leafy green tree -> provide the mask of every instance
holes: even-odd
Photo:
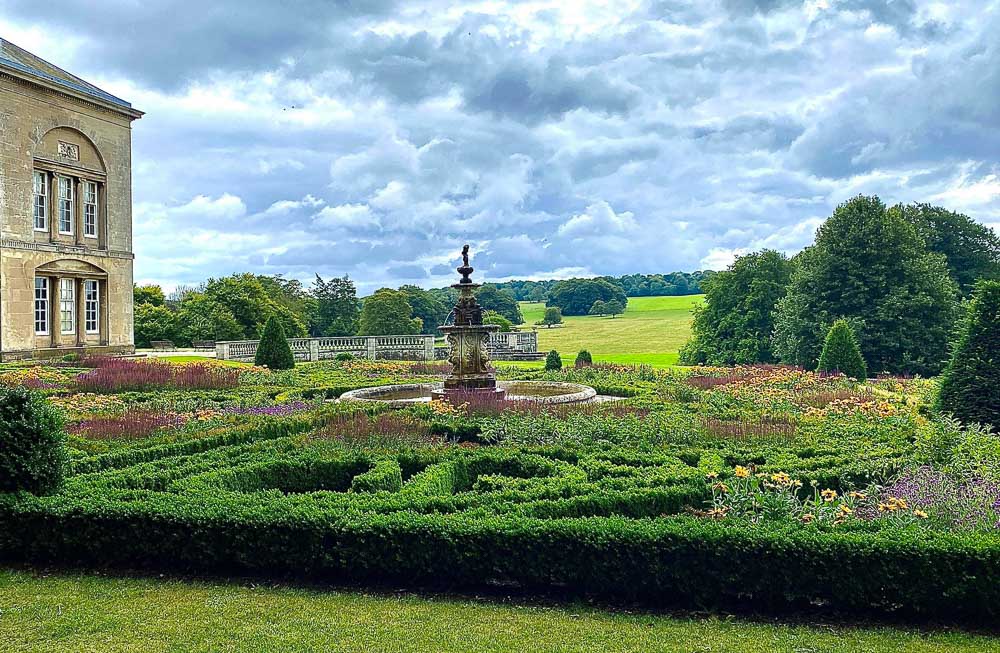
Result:
[[[326,282],[317,274],[311,290],[316,304],[310,321],[312,336],[317,337],[328,337],[351,336],[357,334],[360,311],[360,303],[357,297],[355,285],[346,275],[342,278],[332,278]]]
[[[161,287],[157,285],[147,285],[139,286],[135,285],[133,292],[134,305],[137,306],[143,305],[160,306],[165,306],[165,296]]]
[[[603,278],[597,279],[574,279],[558,282],[550,291],[547,305],[559,307],[565,316],[572,316],[587,315],[594,303],[599,300],[606,302],[616,300],[623,306],[627,306],[627,297],[622,287]]]
[[[155,305],[151,303],[136,304],[134,311],[134,337],[136,348],[149,348],[153,340],[168,340],[178,344],[188,344],[183,342],[178,325],[177,317],[174,312],[162,305]]]
[[[798,255],[800,263],[793,275],[787,295],[778,302],[775,321],[774,349],[783,362],[815,368],[827,330],[836,318],[845,318],[859,325],[859,345],[871,372],[939,374],[947,358],[947,343],[956,313],[957,287],[949,276],[944,256],[929,251],[915,229],[896,212],[889,212],[877,197],[858,196],[838,206],[834,213],[818,230],[815,244]]]
[[[193,291],[185,294],[180,304],[176,317],[175,344],[188,345],[197,340],[207,340],[226,341],[247,339],[244,326],[238,323],[230,310],[205,294]]]
[[[360,317],[360,323],[359,334],[367,336],[378,335],[402,335],[417,334],[421,332],[422,324],[421,319],[412,317],[412,310],[405,293],[387,288],[382,288],[363,301]]]
[[[46,494],[57,489],[62,483],[69,461],[65,446],[65,437],[62,414],[39,394],[22,386],[12,387],[0,387],[0,493],[22,491],[38,494]]]
[[[583,367],[591,366],[593,363],[592,357],[589,351],[585,350],[581,350],[576,357],[574,365],[578,368]]]
[[[286,313],[304,326],[308,324],[311,316],[316,312],[316,300],[298,279],[286,279],[281,275],[270,276],[264,275],[256,275],[256,279],[261,283],[267,296]],[[283,323],[288,318],[282,317]]]
[[[849,377],[862,380],[867,378],[867,368],[859,347],[854,331],[846,320],[841,319],[834,322],[827,335],[817,368],[819,371],[839,372]]]
[[[294,357],[286,336],[280,319],[273,315],[267,322],[263,331],[255,356],[255,365],[275,370],[293,369],[295,365]]]
[[[561,310],[557,307],[546,307],[543,317],[540,323],[549,328],[558,324],[562,324],[563,319]]]
[[[625,308],[623,304],[617,300],[612,300],[606,303],[606,310],[609,315],[614,319],[617,315],[624,314]]]
[[[511,331],[513,326],[511,322],[506,317],[495,311],[486,311],[483,315],[483,322],[484,324],[501,326],[500,332],[506,333]]]
[[[411,307],[412,315],[422,320],[422,334],[436,334],[439,326],[446,320],[451,309],[434,294],[413,285],[403,285],[398,290],[404,293]]]
[[[696,308],[691,338],[681,350],[681,362],[690,365],[702,364],[719,365],[771,363],[776,362],[771,339],[774,328],[774,313],[777,302],[786,295],[795,264],[775,250],[763,250],[738,257],[728,269],[709,278],[701,286],[705,291],[705,303]]]
[[[559,352],[555,350],[550,350],[546,357],[544,369],[548,371],[557,371],[562,369],[562,361]]]
[[[303,337],[307,334],[304,320],[291,309],[272,298],[263,282],[253,274],[245,273],[217,279],[210,279],[206,282],[203,294],[211,300],[229,310],[244,331],[243,337],[250,339],[258,338],[267,320],[271,317],[275,317],[282,323],[283,329],[288,337]]]
[[[496,311],[515,324],[522,324],[524,320],[518,302],[509,291],[501,290],[494,284],[484,284],[476,293],[476,299],[484,311]]]
[[[952,414],[964,423],[980,422],[1000,429],[1000,282],[984,280],[977,284],[968,312],[963,322],[951,360],[944,372],[937,401],[937,408]]]
[[[547,298],[547,290],[542,286],[537,286],[531,290],[529,295],[527,301],[536,302],[545,302]]]
[[[1000,280],[1000,238],[994,230],[977,222],[965,215],[927,204],[914,204],[893,206],[890,211],[898,212],[911,224],[924,239],[929,250],[945,255],[951,277],[956,281],[963,296],[970,296],[977,280],[984,279]]]
[[[594,302],[589,311],[589,315],[594,316],[605,316],[608,312],[607,303],[602,300],[598,300]]]

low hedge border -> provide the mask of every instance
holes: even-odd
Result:
[[[246,502],[203,499],[197,507],[167,500],[135,502],[99,501],[83,507],[71,501],[47,505],[0,500],[0,556],[8,559],[104,566],[108,564],[184,571],[322,574],[358,582],[386,581],[435,586],[480,586],[489,582],[515,583],[530,589],[560,589],[612,598],[704,608],[751,606],[756,609],[814,608],[818,604],[846,611],[887,612],[982,619],[1000,617],[1000,539],[982,534],[944,534],[909,528],[848,528],[834,531],[782,523],[752,526],[680,516],[652,519],[601,517],[544,520],[519,516],[498,516],[487,520],[464,514],[322,514],[303,500],[284,505],[247,495]]]

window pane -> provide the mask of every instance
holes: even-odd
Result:
[[[47,186],[45,173],[41,172],[35,172],[34,177],[34,228],[40,230],[45,230],[47,227],[46,215],[47,195]]]
[[[74,334],[76,331],[76,312],[75,281],[72,279],[60,279],[60,294],[59,298],[60,310],[60,319],[61,333],[66,334]]]
[[[84,185],[84,236],[97,237],[97,184],[87,181]]]
[[[88,334],[95,334],[99,332],[99,295],[98,282],[95,280],[87,280],[84,287],[85,295],[85,329]]]
[[[44,335],[48,333],[48,278],[35,278],[35,295],[34,312],[35,330],[37,334]]]
[[[72,179],[61,177],[59,179],[59,229],[61,233],[71,234],[73,231],[73,186]]]

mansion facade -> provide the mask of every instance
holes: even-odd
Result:
[[[0,38],[0,360],[53,357],[82,352],[120,353],[133,351],[133,272],[131,194],[131,123],[143,114],[121,100]]]

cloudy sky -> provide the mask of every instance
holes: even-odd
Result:
[[[133,130],[136,278],[170,287],[244,270],[304,279],[348,273],[365,293],[382,285],[450,283],[460,244],[472,243],[475,267],[492,280],[722,268],[739,252],[768,246],[792,253],[810,242],[815,229],[839,202],[859,193],[877,193],[887,202],[930,201],[1000,227],[1000,2],[893,0],[732,0],[449,2],[414,0],[209,1],[61,0],[43,7],[35,0],[0,0],[0,35],[129,101],[147,114]]]

